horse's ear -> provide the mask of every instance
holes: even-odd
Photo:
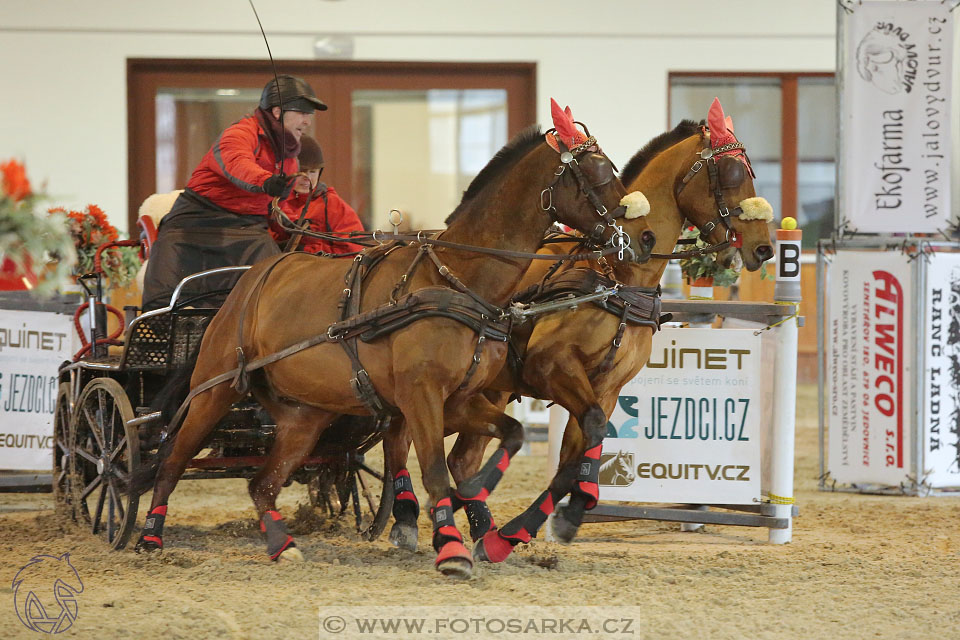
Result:
[[[716,96],[708,112],[707,122],[710,129],[710,139],[712,148],[717,148],[721,146],[735,141],[732,131],[728,130],[727,119],[724,114],[719,100]]]
[[[571,148],[582,142],[585,138],[576,127],[573,121],[571,112],[569,106],[565,110],[560,108],[559,104],[551,97],[551,111],[553,123],[558,135],[567,147]]]
[[[726,116],[725,119],[725,123],[727,128],[730,133],[735,133],[732,118],[731,116]]]

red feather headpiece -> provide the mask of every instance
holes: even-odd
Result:
[[[738,141],[733,133],[733,126],[732,119],[725,116],[719,100],[716,96],[708,112],[707,122],[710,130],[710,141],[712,149],[716,149],[724,145]]]
[[[554,135],[560,138],[569,150],[588,140],[586,135],[575,126],[571,110],[568,105],[565,109],[561,109],[558,103],[551,97],[551,111],[553,123],[556,130],[556,134],[548,134],[545,139],[549,145],[559,152],[559,146],[556,142]]]

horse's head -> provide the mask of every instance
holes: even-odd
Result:
[[[772,219],[772,208],[766,200],[756,196],[753,180],[754,174],[744,146],[734,135],[732,119],[724,116],[719,100],[715,98],[708,115],[708,130],[702,130],[691,165],[675,188],[677,203],[684,215],[699,228],[702,239],[716,245],[730,239],[732,245],[718,254],[718,262],[729,267],[738,249],[747,270],[756,272],[763,262],[773,257],[773,253],[768,224]]]
[[[546,133],[546,142],[559,156],[559,165],[550,184],[541,192],[541,207],[555,220],[581,231],[598,243],[615,244],[628,241],[638,261],[647,260],[655,242],[655,237],[645,216],[645,211],[627,218],[629,207],[620,205],[627,192],[615,174],[613,165],[583,124],[574,122],[570,108],[562,109],[552,100],[552,108],[554,128]],[[621,234],[625,231],[629,236],[629,241]]]

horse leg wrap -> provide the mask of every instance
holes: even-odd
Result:
[[[163,546],[162,537],[163,526],[167,509],[167,505],[161,505],[154,508],[147,517],[140,537],[135,547],[135,551],[139,553],[142,550],[150,551],[160,549],[161,551]]]
[[[510,554],[515,546],[520,543],[528,543],[534,537],[549,515],[554,511],[556,499],[552,492],[548,490],[542,493],[527,510],[509,522],[499,530],[492,530],[483,536],[483,551],[486,560],[495,563],[504,561]]]
[[[268,510],[261,519],[260,526],[261,531],[266,534],[268,554],[272,560],[276,560],[286,549],[296,546],[293,538],[289,534],[280,514],[274,510]]]
[[[485,500],[468,500],[463,502],[465,512],[469,520],[471,540],[476,541],[488,532],[496,528],[492,514]]]
[[[411,522],[415,523],[419,515],[420,510],[419,503],[415,495],[411,479],[407,469],[403,469],[395,475],[393,484],[395,497],[392,513],[395,519],[399,522]]]
[[[598,485],[600,465],[600,456],[603,444],[599,444],[585,452],[580,464],[578,477],[575,487],[575,491],[583,496],[585,500],[584,509],[589,510],[595,507],[597,503],[599,495],[599,485]]]
[[[479,472],[460,483],[456,490],[457,508],[467,502],[476,500],[485,501],[498,484],[510,463],[510,456],[505,448],[499,447],[494,453]]]
[[[439,500],[437,506],[431,509],[431,518],[434,524],[433,545],[438,554],[435,562],[436,566],[451,558],[457,557],[472,562],[470,555],[463,544],[461,535],[455,524],[454,513],[450,497]]]

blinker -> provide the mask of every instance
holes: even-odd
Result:
[[[746,176],[745,168],[743,164],[739,159],[731,157],[723,157],[718,164],[719,174],[719,180],[721,188],[730,189],[739,187],[744,181]]]

